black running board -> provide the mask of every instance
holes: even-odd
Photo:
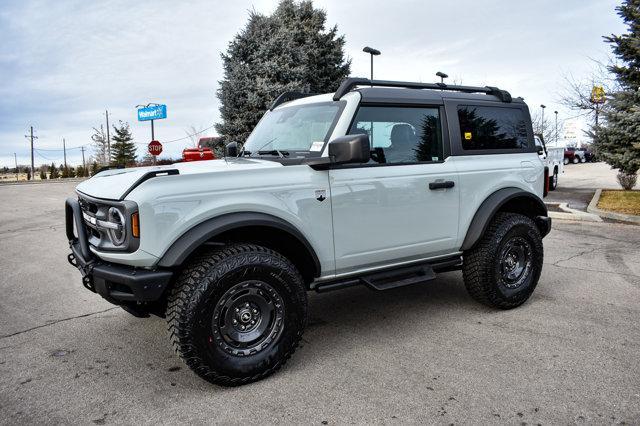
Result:
[[[406,286],[432,280],[436,278],[436,274],[430,265],[423,265],[416,267],[409,267],[365,276],[361,278],[362,282],[368,287],[375,290],[387,290]]]
[[[416,265],[395,268],[376,273],[318,284],[314,289],[318,292],[326,292],[350,287],[360,285],[364,285],[374,290],[381,291],[427,282],[436,278],[436,271],[441,272],[460,269],[462,262],[460,255],[455,257],[432,263],[424,263]]]

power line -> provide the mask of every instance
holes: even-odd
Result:
[[[187,136],[172,140],[161,142],[164,144],[184,140],[196,135],[200,134],[212,128],[216,125],[214,124],[206,128],[192,134],[187,135]],[[147,145],[147,143],[142,142],[138,142],[135,144],[142,145]]]
[[[86,144],[74,147],[67,147],[66,149],[67,151],[77,149],[81,149],[84,147],[91,145],[89,142],[88,144]],[[63,149],[51,149],[39,148],[36,150],[41,151],[48,151],[50,152],[63,151]]]
[[[53,162],[58,161],[58,158],[54,159],[47,157],[38,152],[38,150],[34,150],[35,154],[37,155],[43,159],[48,161],[52,161]]]
[[[215,124],[192,134],[187,135],[187,136],[167,141],[162,141],[163,144],[175,142],[187,139],[191,137],[202,133],[215,127]],[[64,151],[64,148],[55,149],[53,148],[38,148],[34,151],[56,152],[60,152]],[[67,147],[66,149],[67,151],[71,150],[80,149],[88,147],[93,144],[90,143],[85,144],[73,147]],[[146,145],[149,143],[143,142],[136,142],[137,145]]]

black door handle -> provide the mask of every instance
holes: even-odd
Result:
[[[454,181],[437,181],[433,182],[429,182],[429,188],[430,190],[441,189],[445,189],[454,187],[455,184]]]

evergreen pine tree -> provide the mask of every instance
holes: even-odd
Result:
[[[47,166],[45,165],[43,165],[39,167],[40,173],[40,179],[42,180],[46,180],[47,178],[47,173],[46,175],[47,170]]]
[[[129,125],[128,123],[120,121],[118,126],[112,125],[115,133],[112,138],[111,149],[111,160],[112,164],[122,166],[128,166],[134,164],[136,160],[136,148]]]
[[[608,100],[609,105],[603,112],[605,123],[595,128],[595,146],[599,155],[610,165],[619,170],[618,179],[623,189],[632,189],[637,179],[637,173],[640,168],[640,0],[625,0],[617,9],[619,14],[628,26],[629,32],[622,35],[613,35],[604,37],[606,42],[611,44],[614,53],[620,62],[609,68],[621,86],[621,90],[611,95]]]
[[[59,176],[58,170],[55,164],[56,163],[52,163],[50,167],[50,174],[49,179],[57,179]]]
[[[269,16],[251,12],[246,26],[230,43],[227,52],[222,54],[224,73],[217,95],[221,103],[220,109],[222,122],[216,125],[216,129],[226,142],[233,141],[244,142],[265,111],[277,96],[286,91],[307,91],[313,93],[323,93],[335,91],[343,79],[349,75],[351,61],[346,59],[343,50],[345,42],[344,36],[338,36],[336,26],[325,30],[326,11],[314,8],[311,1],[281,0],[275,12]]]
[[[91,166],[91,174],[92,176],[96,174],[97,173],[99,169],[99,165],[98,165],[97,161],[94,161]]]

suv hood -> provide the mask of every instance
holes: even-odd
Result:
[[[218,173],[234,171],[252,170],[279,167],[284,167],[279,163],[274,161],[246,158],[225,159],[177,163],[168,165],[105,170],[82,182],[75,188],[80,192],[96,198],[118,200],[124,197],[133,187],[138,185],[148,172],[160,172],[172,170],[178,170],[180,175]]]

